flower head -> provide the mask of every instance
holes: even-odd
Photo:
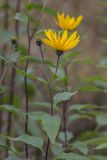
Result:
[[[46,38],[43,38],[42,41],[47,45],[55,49],[57,54],[61,54],[65,51],[69,50],[73,48],[77,45],[80,40],[80,36],[78,36],[76,30],[73,34],[69,35],[68,36],[68,32],[66,29],[63,33],[59,32],[56,32],[49,29],[50,30],[46,30],[45,32]]]
[[[68,30],[73,30],[80,24],[83,19],[83,16],[80,15],[79,17],[75,18],[76,17],[71,17],[68,15],[64,16],[66,15],[63,13],[61,14],[57,13],[57,16],[56,23],[61,29]]]

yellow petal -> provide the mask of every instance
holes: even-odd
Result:
[[[47,45],[53,48],[56,48],[52,42],[52,41],[47,40],[49,39],[43,38],[42,41]]]
[[[83,20],[83,16],[79,16],[76,20],[75,22],[71,27],[72,30],[76,28],[81,22]]]
[[[67,40],[68,34],[67,30],[66,29],[63,33],[61,40],[61,45],[64,45],[65,44]]]
[[[67,46],[68,44],[69,46],[69,42],[70,43],[75,39],[77,35],[77,31],[76,31],[72,34],[71,35],[68,39],[64,45],[65,49]]]

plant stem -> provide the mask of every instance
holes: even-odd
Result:
[[[45,156],[45,160],[49,160],[48,159],[49,148],[50,142],[49,137],[48,140],[46,150]]]
[[[44,58],[43,52],[41,46],[40,47],[40,51],[42,59],[44,72],[44,76],[48,84],[48,88],[50,97],[51,109],[50,111],[51,115],[52,117],[54,113],[53,106],[53,94],[51,86],[49,83],[49,81],[47,77],[47,71]]]
[[[44,72],[44,76],[48,83],[48,86],[50,97],[51,109],[50,113],[51,111],[51,116],[55,115],[54,114],[53,105],[53,90],[49,83],[49,81],[47,77],[47,72],[45,63],[44,56],[41,46],[39,46],[42,59]],[[45,160],[48,160],[49,147],[50,143],[49,137],[48,140],[45,154]],[[56,74],[58,69],[60,56],[58,56],[57,61],[55,73]]]
[[[58,55],[57,58],[56,68],[55,75],[57,74],[58,69],[59,65],[60,55]]]
[[[67,122],[66,117],[67,107],[68,101],[64,101],[63,104],[62,109],[63,107],[63,112],[62,110],[63,113],[62,114],[63,118],[62,116],[63,120],[63,128],[65,140],[64,145],[65,147],[67,144]],[[65,86],[64,90],[67,91],[68,89],[68,84],[69,83],[65,82]],[[65,76],[67,76],[67,66],[64,67]]]
[[[29,105],[28,89],[28,79],[25,75],[24,79],[25,87],[25,110],[26,114],[25,121],[25,134],[28,134],[28,119]],[[39,25],[42,15],[43,14],[41,14],[37,23],[33,31],[32,32],[30,36],[30,23],[29,18],[28,16],[27,31],[28,45],[27,53],[28,57],[30,55],[31,43],[33,37]],[[30,158],[29,157],[28,146],[29,145],[25,144],[25,151],[26,159]],[[28,69],[29,63],[29,59],[26,60],[25,68],[25,72],[26,74]]]
[[[24,79],[25,87],[25,110],[26,114],[25,121],[25,134],[28,134],[28,119],[29,105],[28,90],[28,84],[27,86],[28,82],[28,79],[25,75]],[[28,51],[27,55],[29,56],[30,55],[31,41],[31,40],[29,32],[29,20],[28,18],[27,30],[28,44]],[[25,144],[25,149],[26,159],[30,158],[29,157],[28,146],[29,145]],[[25,73],[27,73],[29,62],[28,58],[25,65]]]
[[[65,139],[64,146],[68,145],[67,144],[67,132],[66,119],[66,115],[67,107],[66,109],[67,105],[67,101],[66,100],[63,104],[63,125],[64,137]]]

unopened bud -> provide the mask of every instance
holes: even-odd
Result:
[[[36,45],[38,46],[42,46],[42,40],[38,39],[36,41]]]

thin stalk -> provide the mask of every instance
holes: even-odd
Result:
[[[28,79],[25,75],[24,79],[25,89],[25,110],[26,114],[25,121],[25,134],[28,134],[28,119],[29,105],[28,89]],[[40,15],[40,16],[38,21],[34,29],[31,34],[30,36],[30,25],[29,16],[28,18],[27,31],[28,45],[28,49],[26,50],[28,50],[27,54],[29,57],[31,48],[31,42],[36,31],[38,27],[43,13]],[[25,151],[26,159],[30,158],[29,157],[28,146],[29,145],[25,144]],[[29,59],[26,60],[25,68],[25,72],[26,74],[28,69],[29,63]]]
[[[41,46],[39,46],[42,59],[44,72],[44,76],[48,83],[48,87],[50,96],[51,108],[50,113],[51,111],[51,116],[55,115],[54,114],[53,105],[53,90],[49,83],[47,76],[47,72],[45,63],[44,56]],[[48,140],[46,148],[45,156],[45,160],[48,160],[49,149],[50,141],[48,137]],[[56,74],[58,69],[60,56],[58,56],[57,61],[55,73]]]
[[[45,160],[49,160],[48,159],[49,148],[50,142],[49,137],[48,140],[46,150],[45,156]]]
[[[58,69],[59,65],[60,55],[58,55],[57,58],[56,68],[55,75],[57,74]]]
[[[64,101],[63,104],[62,108],[63,106],[63,112],[62,110],[63,114],[62,116],[64,117],[62,117],[63,121],[63,125],[64,137],[65,141],[64,142],[64,146],[68,145],[67,144],[67,126],[66,115],[67,107],[66,109],[67,105],[67,101]]]
[[[66,119],[67,107],[68,101],[64,101],[63,104],[62,108],[63,108],[62,112],[64,113],[62,113],[63,125],[64,137],[65,139],[64,146],[68,145],[67,144],[67,117]],[[67,91],[68,89],[68,84],[66,81],[65,84],[64,90]],[[67,66],[64,67],[65,76],[67,76]]]
[[[53,94],[51,86],[49,83],[49,81],[47,77],[47,71],[45,63],[44,56],[41,46],[40,47],[40,51],[42,59],[44,72],[44,76],[48,84],[48,88],[50,97],[51,109],[50,111],[51,115],[52,117],[54,113],[53,106]]]
[[[26,114],[25,121],[25,134],[28,134],[28,119],[29,105],[28,90],[28,84],[27,86],[28,82],[28,79],[25,75],[24,79],[25,87],[25,110]],[[27,55],[29,56],[30,54],[31,44],[31,40],[29,32],[29,20],[28,18],[27,30],[28,44],[28,51]],[[25,149],[26,159],[30,158],[29,157],[28,146],[29,145],[25,144]],[[25,65],[25,73],[27,73],[29,62],[28,58]]]

